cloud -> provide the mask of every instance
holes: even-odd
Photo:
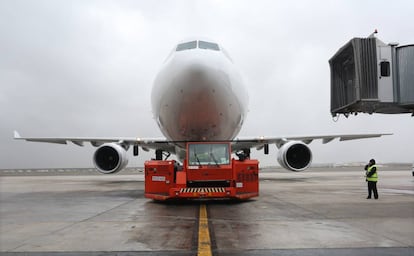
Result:
[[[328,59],[344,44],[353,37],[363,37],[378,29],[380,38],[385,42],[398,41],[402,44],[414,43],[414,25],[410,22],[414,7],[409,1],[395,1],[391,4],[385,1],[297,1],[293,3],[282,1],[210,1],[4,1],[0,2],[0,116],[0,141],[4,152],[0,157],[0,168],[90,166],[94,148],[30,143],[13,141],[11,137],[14,129],[28,136],[125,136],[158,137],[162,136],[152,118],[150,98],[152,82],[158,70],[176,42],[195,35],[215,39],[227,49],[245,79],[250,95],[249,116],[239,136],[268,136],[371,132],[394,132],[395,135],[383,139],[363,140],[355,142],[332,142],[327,145],[311,143],[315,162],[335,162],[362,161],[378,155],[383,161],[411,162],[414,149],[413,118],[408,115],[360,115],[333,122],[329,112],[330,78]],[[276,149],[270,157],[255,153],[264,164],[275,163]],[[132,160],[132,165],[140,165],[152,155],[145,154]]]

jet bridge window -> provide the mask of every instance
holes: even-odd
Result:
[[[199,41],[199,48],[202,49],[208,49],[218,51],[220,50],[218,44],[204,41]]]
[[[386,61],[382,61],[380,64],[380,73],[382,77],[389,77],[390,75],[390,62]]]
[[[192,41],[188,42],[179,44],[178,45],[176,49],[176,51],[181,51],[191,49],[195,49],[197,46],[197,41]]]

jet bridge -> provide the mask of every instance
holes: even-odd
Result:
[[[364,113],[380,113],[387,114],[410,113],[414,116],[414,45],[398,46],[398,43],[392,43],[386,44],[377,38],[373,34],[367,38],[353,38],[336,52],[337,53],[329,60],[331,75],[331,113],[333,117],[343,114],[347,117],[351,114]]]

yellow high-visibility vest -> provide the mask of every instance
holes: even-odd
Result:
[[[374,181],[374,182],[378,181],[378,167],[375,165],[373,165],[369,167],[366,173],[366,177],[368,181]],[[370,177],[367,176],[368,174],[374,167],[376,168],[376,172]]]

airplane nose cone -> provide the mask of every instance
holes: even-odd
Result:
[[[197,62],[190,62],[186,67],[182,69],[181,74],[177,76],[177,80],[178,84],[188,90],[195,89],[198,87],[209,87],[213,86],[212,84],[214,80],[216,80],[217,75],[215,70],[201,63]]]
[[[198,79],[206,78],[208,74],[208,69],[207,71],[206,67],[199,63],[192,63],[188,65],[183,72],[184,73],[185,73],[191,78],[200,78]]]
[[[191,56],[191,57],[185,59],[184,58],[182,63],[184,73],[188,72],[197,75],[201,74],[205,74],[217,71],[219,68],[224,66],[222,62],[218,56],[212,55],[204,55],[207,53],[201,52],[199,54]]]

